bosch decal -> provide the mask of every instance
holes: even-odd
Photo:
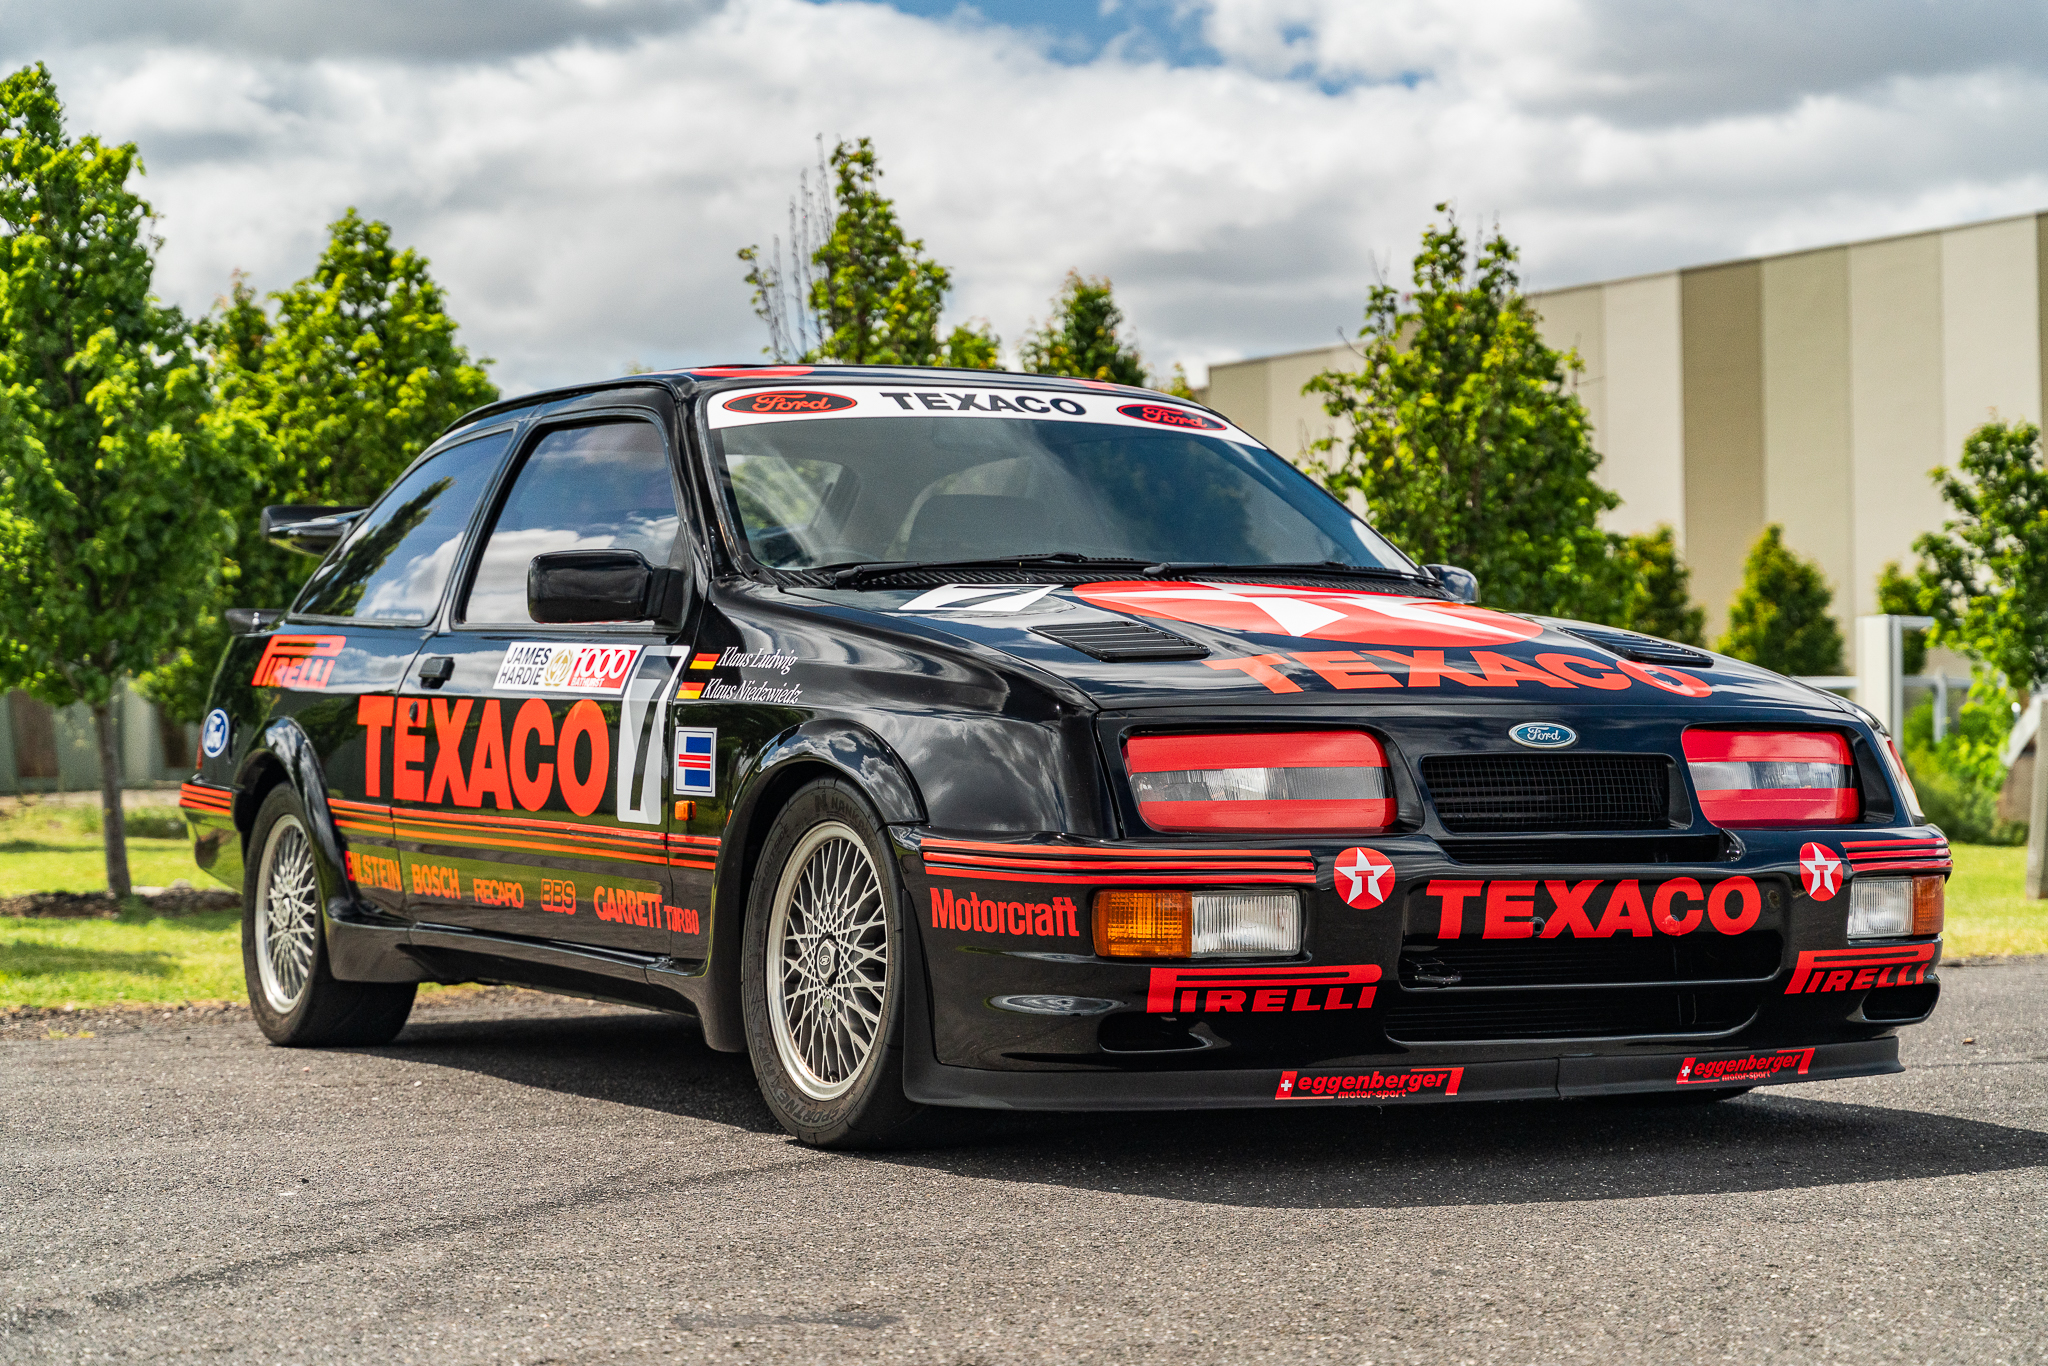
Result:
[[[1275,1100],[1394,1100],[1405,1099],[1432,1092],[1445,1096],[1457,1096],[1464,1067],[1439,1066],[1382,1069],[1365,1072],[1283,1072],[1275,1092]]]
[[[1046,903],[986,898],[972,892],[960,897],[949,889],[931,889],[932,928],[1041,937],[1079,937],[1078,908],[1071,899],[1056,896]]]
[[[1681,936],[1705,929],[1723,935],[1742,935],[1757,925],[1763,909],[1764,895],[1753,878],[1739,875],[1704,883],[1690,876],[1646,884],[1640,880],[1432,879],[1423,890],[1425,926],[1442,939],[1529,939]]]
[[[1938,942],[1894,946],[1801,951],[1786,990],[1787,995],[1822,994],[1924,983],[1941,950]]]
[[[602,645],[572,645],[544,642],[519,642],[508,646],[494,683],[494,690],[517,692],[561,692],[618,696],[623,693],[641,653],[640,646]]]
[[[1334,862],[1337,892],[1347,905],[1362,909],[1377,908],[1391,896],[1394,886],[1393,865],[1385,855],[1371,848],[1355,847],[1343,851]]]
[[[314,690],[324,689],[330,681],[336,660],[346,645],[346,637],[335,635],[277,635],[269,638],[251,679],[251,686]]]
[[[1800,852],[1800,867],[1803,884],[1808,896],[1817,901],[1831,900],[1840,889],[1844,881],[1843,862],[1828,846],[1815,842],[1805,843]]]
[[[1816,1051],[1809,1047],[1715,1057],[1687,1057],[1680,1065],[1675,1080],[1678,1086],[1697,1085],[1720,1086],[1760,1084],[1778,1079],[1781,1073],[1807,1074]]]
[[[1371,1008],[1382,969],[1376,964],[1323,967],[1213,968],[1184,967],[1151,969],[1146,1010],[1151,1013],[1300,1013]]]

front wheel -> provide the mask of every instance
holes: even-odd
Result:
[[[266,796],[252,830],[246,858],[242,941],[246,983],[254,1020],[270,1042],[289,1046],[382,1044],[394,1037],[405,1023],[415,998],[415,984],[342,982],[329,971],[325,942],[321,869],[303,803],[289,785],[279,785]]]
[[[903,989],[909,928],[885,830],[855,790],[830,778],[802,788],[777,817],[763,847],[748,903],[742,966],[743,1007],[749,1050],[764,1098],[781,1125],[806,1144],[832,1148],[876,1148],[932,1141],[958,1128],[956,1116],[910,1102],[903,1093]]]

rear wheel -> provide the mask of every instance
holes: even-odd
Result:
[[[246,861],[242,942],[246,980],[253,1018],[269,1040],[282,1045],[360,1045],[386,1043],[403,1027],[414,1001],[415,984],[345,982],[331,976],[326,955],[323,875],[302,801],[288,785],[279,785],[266,797],[253,827]]]
[[[908,927],[903,911],[905,900],[882,825],[850,786],[828,778],[801,789],[771,826],[751,890],[744,937],[742,1001],[750,1053],[764,1098],[780,1123],[804,1143],[837,1149],[906,1146],[951,1136],[961,1127],[954,1113],[914,1104],[903,1095],[903,988]]]

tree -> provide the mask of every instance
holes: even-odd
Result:
[[[1624,567],[1617,558],[1618,538],[1600,530],[1597,519],[1620,500],[1593,479],[1601,459],[1592,445],[1587,415],[1565,380],[1581,366],[1575,354],[1544,346],[1531,308],[1519,292],[1515,248],[1496,230],[1472,255],[1454,213],[1440,203],[1445,222],[1425,228],[1409,295],[1383,284],[1371,290],[1360,340],[1359,372],[1329,371],[1312,378],[1304,392],[1322,393],[1328,413],[1346,420],[1352,434],[1315,442],[1311,468],[1337,496],[1362,492],[1378,528],[1422,561],[1458,564],[1475,572],[1490,606],[1611,621],[1620,612]]]
[[[1917,578],[1903,574],[1897,561],[1886,563],[1880,573],[1877,594],[1879,611],[1885,615],[1928,616],[1921,584]],[[1907,675],[1918,675],[1924,671],[1928,643],[1926,630],[1909,630],[1901,631],[1901,671]]]
[[[1678,555],[1672,527],[1663,524],[1653,533],[1628,536],[1620,551],[1626,585],[1620,618],[1614,624],[1688,645],[1704,646],[1705,611],[1692,603],[1689,594],[1690,572]]]
[[[775,238],[765,259],[758,244],[741,250],[738,257],[750,267],[744,279],[753,287],[753,307],[771,333],[768,351],[776,360],[874,365],[956,365],[971,368],[997,368],[999,341],[984,322],[957,326],[942,340],[939,315],[951,286],[951,272],[925,255],[922,239],[906,239],[891,199],[879,192],[881,169],[869,138],[854,143],[838,142],[828,160],[818,165],[816,191],[806,171],[790,206],[790,239],[785,260],[782,239]]]
[[[227,636],[218,609],[227,605],[287,607],[316,563],[309,557],[262,541],[253,534],[259,508],[268,503],[362,505],[373,501],[421,451],[462,414],[498,397],[482,366],[456,339],[457,326],[422,254],[392,247],[390,227],[350,211],[330,226],[330,240],[312,274],[273,296],[274,319],[241,276],[199,332],[213,356],[222,404],[259,431],[253,499],[240,510],[245,532],[223,575],[224,593],[186,636],[177,655],[150,676],[146,684],[173,714],[196,719]]]
[[[1029,373],[1075,377],[1138,386],[1147,384],[1147,371],[1135,346],[1125,344],[1120,335],[1125,319],[1112,294],[1112,283],[1106,278],[1085,278],[1077,271],[1069,270],[1060,294],[1052,300],[1051,312],[1044,325],[1026,336],[1019,348],[1022,369]]]
[[[222,550],[235,534],[228,508],[244,492],[245,429],[210,404],[205,364],[181,315],[151,295],[155,248],[150,207],[127,184],[142,169],[136,147],[65,135],[61,100],[47,69],[39,63],[0,82],[0,639],[0,683],[20,686],[55,707],[85,702],[93,718],[100,763],[106,876],[116,897],[130,894],[114,700],[120,680],[152,665],[212,593]]]
[[[1957,469],[1937,468],[1932,476],[1955,514],[1938,533],[1922,534],[1913,545],[1922,562],[1916,578],[1918,603],[1936,622],[1929,634],[1930,642],[1953,649],[2002,674],[2010,687],[2027,693],[2048,685],[2048,470],[2042,462],[2039,427],[2027,422],[1992,422],[1979,427],[1966,438]]]
[[[1840,675],[1842,668],[1843,637],[1830,609],[1833,594],[1820,567],[1802,558],[1784,544],[1781,525],[1770,524],[1746,557],[1742,583],[1730,609],[1729,628],[1718,644],[1719,651],[1790,676]]]

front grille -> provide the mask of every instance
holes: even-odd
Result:
[[[1448,993],[1401,993],[1389,1007],[1384,1026],[1389,1039],[1404,1043],[1470,1042],[1504,1040],[1718,1034],[1741,1026],[1754,1015],[1763,997],[1760,987],[1701,990],[1651,990],[1560,991],[1467,995]]]
[[[1698,836],[1681,834],[1618,837],[1538,838],[1445,838],[1439,842],[1446,856],[1455,862],[1478,865],[1542,864],[1551,867],[1624,864],[1704,864],[1735,857],[1727,836],[1718,833]]]
[[[1670,760],[1662,755],[1622,755],[1487,754],[1431,756],[1422,760],[1420,769],[1443,827],[1452,833],[1658,830],[1669,827]]]
[[[1782,962],[1781,938],[1775,931],[1759,931],[1731,937],[1718,935],[1659,936],[1651,939],[1568,939],[1416,944],[1403,949],[1399,967],[1400,982],[1406,989],[1477,988],[1762,980],[1774,976]]]

